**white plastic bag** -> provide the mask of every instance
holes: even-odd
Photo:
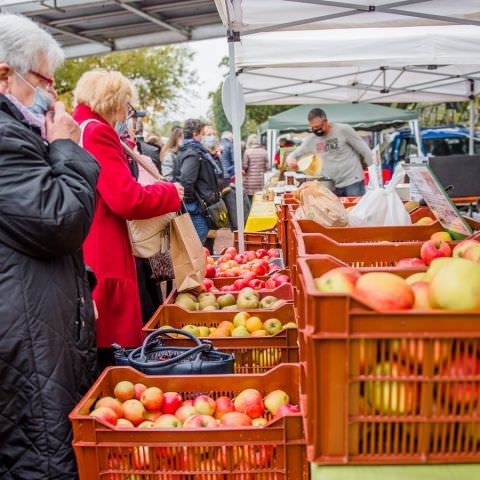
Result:
[[[402,182],[405,174],[403,169],[400,168],[396,170],[389,184],[384,188],[378,188],[368,191],[348,214],[349,226],[402,226],[411,225],[411,219],[395,189],[398,184]]]

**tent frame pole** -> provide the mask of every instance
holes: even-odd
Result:
[[[475,94],[474,96],[475,89],[475,85],[474,80],[470,79],[469,82],[470,85],[469,100],[469,155],[474,155],[474,145],[475,123]]]
[[[237,99],[238,95],[237,91],[238,86],[237,82],[232,81],[231,96],[230,100],[232,108],[232,121],[233,145],[233,152],[235,179],[236,202],[238,229],[238,249],[241,254],[245,251],[244,231],[244,197],[242,173],[241,142],[241,125],[239,124]],[[235,66],[235,42],[240,42],[240,36],[238,32],[233,31],[229,31],[227,36],[229,52],[229,74],[233,81],[236,75]]]

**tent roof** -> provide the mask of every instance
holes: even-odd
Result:
[[[45,0],[0,0],[0,10],[4,13],[21,13],[33,19],[46,27],[63,47],[67,57],[74,57],[106,53],[116,50],[123,50],[224,36],[225,31],[214,3],[210,0]]]
[[[391,125],[395,125],[417,119],[416,112],[367,103],[365,104],[329,104],[301,105],[272,116],[261,126],[264,130],[268,129],[281,130],[306,130],[308,126],[307,116],[309,111],[313,108],[317,107],[323,109],[327,114],[328,119],[335,123],[343,123],[348,124],[355,128],[374,129],[381,129]]]
[[[455,27],[447,26],[412,27],[381,29],[360,29],[291,31],[260,33],[243,37],[241,42],[236,45],[237,61],[246,102],[252,104],[280,104],[376,102],[374,103],[453,101],[463,100],[480,91],[480,27],[472,26]]]
[[[405,0],[401,1],[385,0],[352,0],[348,1],[336,0],[215,0],[223,22],[226,26],[238,31],[247,32],[287,29],[329,29],[391,27],[452,24],[473,24],[480,25],[480,10],[478,0]]]

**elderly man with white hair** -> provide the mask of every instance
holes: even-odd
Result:
[[[71,480],[77,478],[75,459],[71,445],[72,437],[68,414],[95,379],[95,320],[81,248],[93,218],[95,202],[95,190],[99,169],[95,160],[77,144],[79,137],[79,127],[66,112],[63,104],[56,102],[53,75],[63,59],[62,51],[54,39],[30,20],[20,16],[0,14],[0,360],[0,479],[5,480]]]

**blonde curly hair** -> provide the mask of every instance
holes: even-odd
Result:
[[[136,92],[135,88],[128,78],[118,71],[109,71],[101,69],[87,71],[81,76],[74,91],[74,98],[75,104],[86,104],[95,112],[103,117],[109,116],[117,111],[118,108],[129,103],[136,103]]]

